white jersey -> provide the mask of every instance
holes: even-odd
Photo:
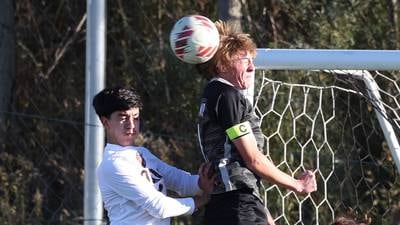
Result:
[[[170,217],[182,215],[191,215],[194,211],[195,207],[193,198],[171,198],[166,195],[166,190],[173,190],[181,196],[192,196],[201,192],[198,186],[198,175],[191,175],[184,171],[171,166],[165,163],[152,154],[149,150],[143,147],[138,147],[132,146],[124,147],[112,144],[107,144],[104,152],[103,159],[97,170],[99,185],[105,208],[107,210],[111,225],[170,225]],[[137,157],[137,152],[141,155],[145,162],[144,168]]]

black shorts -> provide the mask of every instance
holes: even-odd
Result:
[[[267,225],[267,218],[265,208],[261,201],[257,197],[252,194],[250,190],[244,189],[246,190],[238,190],[224,193],[220,194],[212,195],[210,202],[206,206],[204,217],[204,224],[207,225]]]

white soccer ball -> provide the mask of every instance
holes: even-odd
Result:
[[[219,34],[217,29],[214,23],[206,17],[198,15],[190,15],[182,18],[176,22],[171,31],[170,36],[170,43],[173,53],[181,60],[187,63],[194,64],[204,63],[213,57],[218,48],[219,42]]]

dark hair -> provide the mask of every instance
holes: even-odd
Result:
[[[109,118],[113,112],[118,111],[128,110],[132,108],[137,108],[142,109],[142,103],[139,94],[133,89],[125,88],[117,86],[111,88],[107,88],[96,94],[94,98],[92,103],[98,116],[101,117],[103,116]]]

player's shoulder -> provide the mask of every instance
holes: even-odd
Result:
[[[136,147],[138,152],[143,156],[141,157],[143,157],[148,160],[156,158],[156,156],[147,148],[142,146],[140,147]]]
[[[139,147],[135,147],[135,148],[139,153],[144,154],[151,154],[150,150],[147,148],[143,146],[137,146]]]
[[[103,155],[102,165],[107,167],[116,168],[120,168],[118,167],[123,166],[126,164],[130,165],[133,163],[132,162],[136,161],[137,155],[139,153],[142,151],[140,147],[132,146],[107,145],[106,150]]]
[[[215,82],[210,82],[209,87],[210,91],[214,92],[214,94],[224,96],[231,98],[239,98],[241,97],[241,93],[234,87],[231,85],[224,82],[218,81],[213,81]]]

